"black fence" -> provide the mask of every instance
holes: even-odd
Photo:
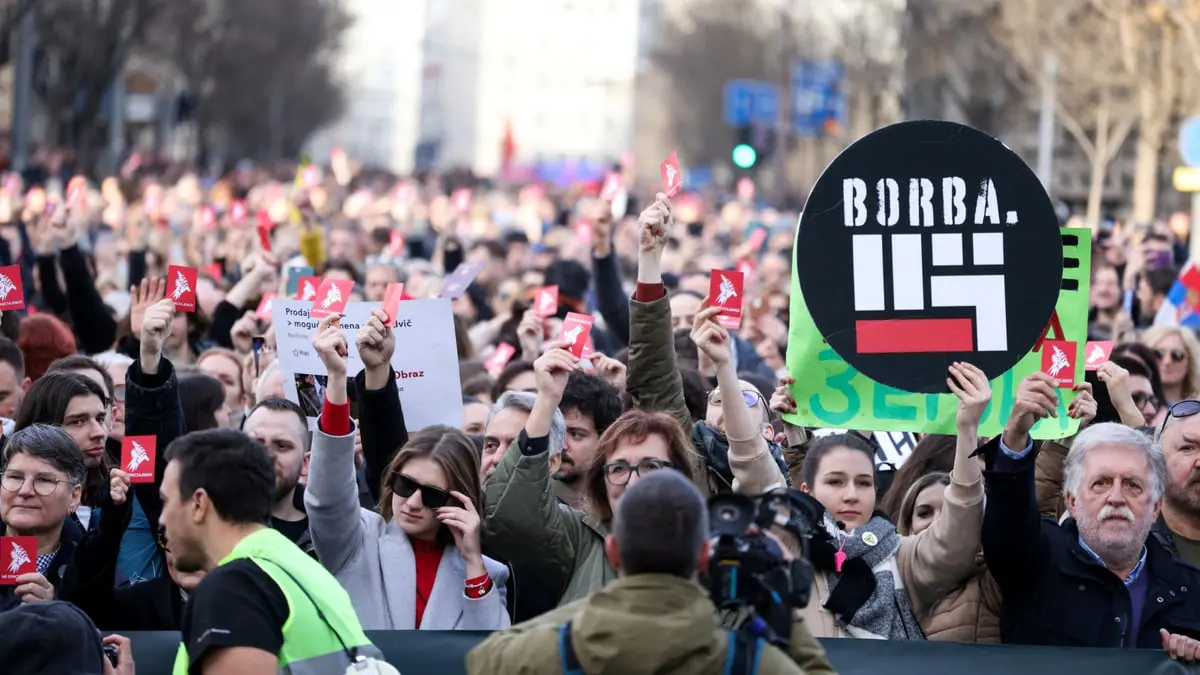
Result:
[[[1200,675],[1200,666],[1186,666],[1171,661],[1164,652],[1144,650],[1107,650],[962,644],[939,642],[906,642],[844,639],[821,640],[840,675],[872,675],[884,673],[891,675],[1009,675],[1015,673],[1022,675]],[[465,654],[487,636],[487,632],[449,631],[368,631],[372,640],[404,675],[423,674],[456,675],[465,674]],[[179,643],[178,633],[126,633],[132,640],[138,675],[169,675]]]

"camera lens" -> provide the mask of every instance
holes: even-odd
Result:
[[[717,519],[724,522],[736,522],[740,517],[740,512],[736,507],[730,506],[722,506],[716,510]]]

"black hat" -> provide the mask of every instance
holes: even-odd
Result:
[[[105,657],[100,633],[87,615],[76,606],[66,602],[53,601],[31,603],[0,613],[0,661],[6,674],[17,675],[49,673],[65,675],[102,675],[104,671],[103,661]]]

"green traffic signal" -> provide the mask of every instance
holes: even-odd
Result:
[[[757,152],[750,144],[742,143],[734,147],[731,154],[732,161],[735,166],[742,169],[748,169],[754,166],[757,161]]]

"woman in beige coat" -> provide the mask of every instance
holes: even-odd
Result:
[[[953,472],[944,492],[942,515],[918,535],[903,536],[883,514],[876,512],[873,449],[855,434],[828,436],[814,441],[807,454],[802,490],[810,494],[824,507],[823,525],[830,538],[814,537],[810,553],[816,572],[810,603],[804,611],[804,620],[813,634],[819,637],[843,637],[916,640],[925,639],[919,618],[975,572],[981,532],[984,490],[980,464],[970,456],[975,450],[978,425],[992,395],[986,375],[971,364],[957,363],[950,366],[948,384],[960,401],[958,416],[958,441]],[[783,407],[794,408],[794,402],[784,398]]]

